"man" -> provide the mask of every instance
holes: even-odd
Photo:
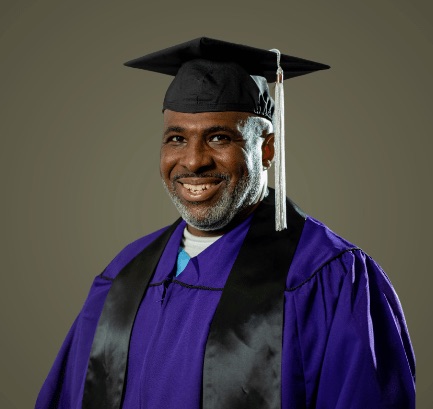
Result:
[[[164,99],[164,123],[160,167],[163,184],[182,217],[171,226],[144,237],[126,247],[95,280],[85,304],[66,339],[38,398],[36,408],[273,408],[414,408],[414,357],[400,304],[387,277],[374,261],[355,246],[339,237],[318,221],[304,214],[281,194],[283,178],[276,180],[277,194],[267,187],[267,170],[274,160],[276,144],[278,174],[283,173],[282,100],[279,94],[276,114],[266,81],[278,72],[277,81],[281,87],[282,76],[291,77],[326,68],[321,64],[216,40],[201,38],[134,60],[126,65],[176,75]]]

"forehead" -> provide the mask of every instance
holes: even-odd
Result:
[[[229,128],[233,128],[233,130],[237,130],[238,126],[243,124],[248,118],[255,115],[250,113],[230,111],[224,112],[211,112],[189,113],[176,112],[169,110],[164,110],[164,129],[171,127],[177,127],[192,131],[198,131],[217,126],[223,126]]]

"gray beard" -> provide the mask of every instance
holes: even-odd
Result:
[[[198,202],[192,203],[188,206],[184,205],[175,192],[174,185],[170,190],[163,179],[163,185],[181,216],[188,224],[197,229],[203,231],[211,231],[221,229],[229,224],[237,214],[252,204],[256,202],[261,190],[261,171],[258,167],[257,169],[250,169],[250,173],[240,179],[233,193],[229,192],[227,186],[225,187],[222,195],[216,204],[212,206],[206,206]],[[195,213],[190,212],[189,207],[195,207]],[[221,183],[227,183],[226,180]]]

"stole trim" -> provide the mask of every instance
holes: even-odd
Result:
[[[149,282],[155,270],[161,256],[171,236],[182,219],[179,219],[125,266],[115,278],[104,303],[103,309],[95,332],[86,375],[82,405],[82,409],[119,409],[122,402],[130,338],[135,317]]]
[[[270,189],[270,194],[260,205],[254,214],[249,230],[224,288],[212,322],[205,352],[203,382],[203,409],[281,409],[281,371],[284,301],[284,292],[288,272],[305,223],[305,215],[291,202],[287,200],[287,230],[275,231],[274,219],[275,211],[274,191]]]

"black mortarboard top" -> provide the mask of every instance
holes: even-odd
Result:
[[[329,68],[329,66],[311,61],[283,54],[276,50],[265,50],[209,38],[203,37],[155,52],[125,63],[126,66],[175,76],[167,91],[164,99],[163,108],[178,112],[192,113],[230,111],[248,112],[265,117],[273,122],[275,138],[275,175],[276,231],[286,229],[286,202],[284,136],[284,99],[283,80]],[[270,94],[267,82],[276,82],[275,91],[275,104]]]
[[[189,113],[198,112],[233,111],[251,112],[265,117],[272,120],[274,104],[266,82],[276,82],[277,56],[275,52],[209,38],[202,37],[161,50],[127,62],[125,66],[176,76],[167,90],[163,105],[163,109]],[[290,78],[329,68],[329,66],[299,58],[281,54],[280,65],[284,72],[284,79]]]

